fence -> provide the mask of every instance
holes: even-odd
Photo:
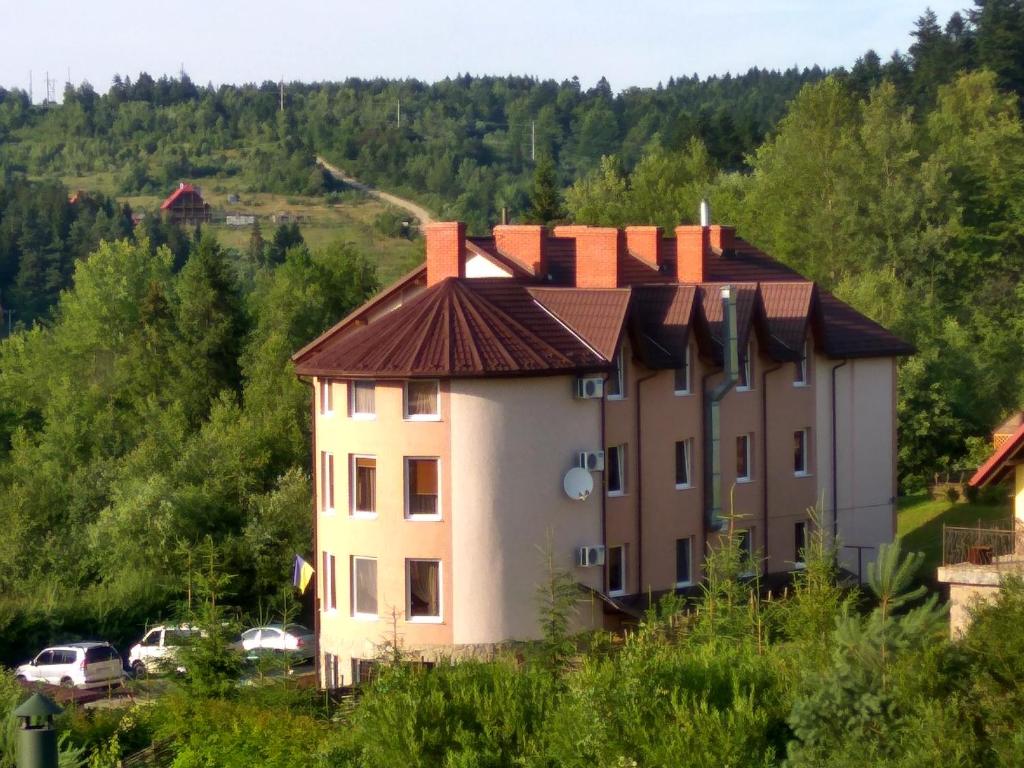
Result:
[[[1018,568],[1024,558],[1024,529],[1015,531],[1012,518],[1005,527],[995,528],[943,526],[943,549],[942,564],[946,566],[965,563],[994,567],[1007,566]]]

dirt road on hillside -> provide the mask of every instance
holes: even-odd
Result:
[[[426,209],[414,202],[374,188],[347,175],[344,171],[328,162],[324,158],[317,156],[315,161],[333,176],[347,185],[365,192],[374,197],[409,212],[414,217],[418,220],[421,226],[432,223],[433,219]]]

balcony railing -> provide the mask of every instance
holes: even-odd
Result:
[[[943,550],[942,565],[947,566],[964,564],[997,568],[1020,569],[1024,563],[1024,529],[1014,529],[1012,519],[1007,522],[1006,527],[992,528],[943,526]]]

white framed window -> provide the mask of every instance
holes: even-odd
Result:
[[[608,594],[612,596],[623,595],[626,591],[626,560],[625,545],[611,546],[607,551],[607,564]]]
[[[739,362],[739,366],[737,388],[738,391],[748,391],[752,389],[753,385],[753,377],[754,373],[753,368],[752,343],[749,341],[742,353]]]
[[[807,525],[806,521],[799,521],[794,524],[794,564],[797,569],[803,568],[806,562],[807,532]]]
[[[810,431],[809,427],[794,431],[794,475],[801,477],[809,475],[809,455],[810,443],[809,441]]]
[[[351,380],[349,384],[350,400],[349,404],[350,416],[354,419],[372,419],[376,417],[375,402],[375,382],[371,380]]]
[[[684,352],[682,367],[674,369],[674,394],[677,396],[691,395],[691,371],[690,348],[688,344]]]
[[[809,386],[810,382],[809,359],[809,342],[805,337],[801,349],[801,357],[795,364],[794,380],[793,383],[795,387],[804,387]]]
[[[320,487],[321,511],[325,513],[332,513],[335,509],[334,482],[334,457],[331,452],[321,451],[320,456]]]
[[[351,564],[352,583],[351,596],[351,608],[353,617],[363,619],[378,619],[377,578],[377,562],[376,558],[353,556]]]
[[[750,482],[752,479],[752,434],[742,434],[737,437],[736,468],[736,482],[741,483]]]
[[[615,367],[608,377],[606,391],[606,398],[614,400],[623,399],[626,395],[625,383],[626,379],[624,346],[620,346],[613,360]]]
[[[690,586],[692,583],[692,537],[689,537],[676,540],[676,586],[681,587]]]
[[[626,492],[626,444],[612,446],[606,449],[606,474],[607,495],[612,496],[620,496]]]
[[[410,559],[406,561],[407,585],[407,620],[411,622],[439,623],[443,620],[442,605],[442,583],[441,560]]]
[[[676,489],[687,489],[692,487],[692,445],[693,443],[692,438],[675,442],[675,485]]]
[[[405,504],[406,518],[412,520],[441,520],[441,512],[439,488],[440,484],[440,460],[435,457],[405,457]]]
[[[318,378],[318,384],[319,390],[318,397],[320,414],[326,416],[333,414],[333,387],[330,379],[322,378]]]
[[[332,611],[337,609],[337,599],[336,556],[324,550],[322,554],[321,566],[322,570],[322,592],[321,597],[322,611]]]
[[[376,517],[376,457],[367,455],[351,455],[350,460],[351,506],[351,515],[355,517]]]
[[[424,421],[435,421],[440,420],[440,399],[439,392],[440,388],[438,380],[410,380],[405,382],[404,389],[404,416],[405,420]]]

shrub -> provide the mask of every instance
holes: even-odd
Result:
[[[947,500],[951,503],[956,503],[960,498],[960,493],[958,489],[954,486],[950,486],[946,489],[945,493]]]

